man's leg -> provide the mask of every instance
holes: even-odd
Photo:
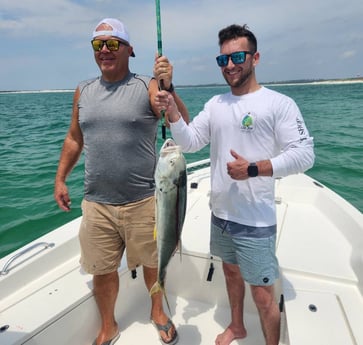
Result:
[[[97,338],[97,344],[101,344],[106,341],[111,339],[119,332],[118,325],[115,319],[114,312],[117,297],[119,289],[119,280],[118,271],[103,275],[94,275],[93,279],[94,289],[94,295],[99,311],[102,323],[100,331]]]
[[[274,297],[274,290],[273,286],[251,286],[252,295],[259,313],[261,324],[265,339],[267,345],[278,345],[279,341],[280,333],[280,314],[279,309]]]
[[[158,324],[163,325],[167,324],[169,317],[165,313],[163,309],[163,294],[160,290],[160,292],[156,293],[151,296],[151,318],[154,322]],[[145,283],[148,291],[149,291],[157,280],[157,268],[151,268],[143,266],[143,270]],[[159,334],[164,340],[166,342],[170,341],[173,337],[176,331],[174,327],[171,327],[167,335],[162,329]]]
[[[244,324],[243,319],[243,310],[245,290],[245,284],[240,272],[239,266],[234,264],[228,264],[223,261],[223,267],[226,283],[227,290],[231,311],[231,322],[224,332],[218,335],[215,341],[215,345],[229,345],[234,339],[238,339],[245,338],[247,334]]]

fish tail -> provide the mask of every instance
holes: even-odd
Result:
[[[158,281],[156,281],[150,290],[149,295],[150,293],[150,296],[154,295],[155,293],[162,292],[164,296],[166,304],[168,309],[170,315],[171,313],[171,311],[169,303],[167,297],[165,289],[161,285]]]
[[[161,285],[157,280],[152,287],[149,292],[150,296],[154,295],[154,294],[159,292],[161,291],[165,294],[164,288]]]

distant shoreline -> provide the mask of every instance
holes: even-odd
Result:
[[[68,89],[49,89],[45,90],[14,90],[4,91],[0,91],[0,94],[17,94],[21,93],[25,94],[34,93],[56,93],[69,92],[73,92],[76,90]]]
[[[276,81],[278,82],[260,82],[261,85],[272,86],[277,85],[275,86],[286,85],[325,85],[348,84],[363,83],[363,76],[358,78],[333,79],[320,79],[316,80],[312,79],[302,80]],[[13,93],[46,93],[69,92],[74,92],[74,89],[49,89],[45,90],[0,90],[0,94]],[[196,88],[201,87],[199,88],[206,87],[219,87],[228,86],[225,84],[212,83],[214,84],[187,85],[176,85],[175,88],[187,88],[192,87]]]
[[[262,83],[260,84],[269,85],[298,85],[300,84],[305,85],[303,84],[312,85],[325,85],[348,84],[363,83],[363,78],[352,78],[350,79],[341,79],[321,80],[302,81],[298,81],[294,82],[295,81],[286,82],[280,83],[282,82],[274,82]]]
[[[356,78],[334,79],[323,79],[313,80],[315,79],[299,80],[280,81],[272,82],[260,82],[261,85],[271,86],[276,85],[276,86],[283,85],[322,85],[327,84],[325,85],[348,84],[363,83],[363,77],[361,78]],[[225,84],[220,84],[216,83],[215,84],[211,84],[189,85],[177,85],[176,87],[184,88],[189,87],[219,87],[228,86]]]

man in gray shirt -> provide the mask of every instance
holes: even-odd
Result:
[[[157,279],[157,251],[153,231],[155,223],[154,174],[157,157],[155,150],[155,141],[157,134],[157,126],[160,115],[155,105],[155,96],[158,90],[158,82],[152,78],[131,73],[129,69],[129,57],[135,56],[127,30],[121,21],[111,18],[105,18],[99,22],[93,33],[92,45],[96,62],[102,72],[100,77],[81,82],[75,91],[71,124],[63,145],[55,181],[54,197],[60,208],[66,211],[70,211],[70,199],[66,183],[67,178],[83,150],[85,155],[85,189],[82,204],[83,219],[80,227],[81,263],[84,270],[93,275],[93,284],[94,294],[101,318],[103,324],[93,345],[110,345],[115,343],[119,336],[119,328],[114,315],[114,310],[119,288],[119,278],[117,270],[126,246],[128,266],[131,270],[142,264],[147,289],[149,290]],[[175,327],[163,310],[161,291],[152,296],[151,319],[157,327],[161,340],[166,344],[176,344],[178,337]],[[158,80],[163,80],[165,90],[172,92],[186,121],[188,121],[188,113],[183,103],[173,90],[172,79],[172,67],[165,57],[156,58],[154,70]]]

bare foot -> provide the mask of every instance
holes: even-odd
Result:
[[[241,339],[246,337],[247,335],[247,333],[245,329],[240,330],[236,331],[232,330],[230,326],[226,328],[224,332],[218,335],[215,341],[215,345],[229,345],[233,340],[237,339]]]

